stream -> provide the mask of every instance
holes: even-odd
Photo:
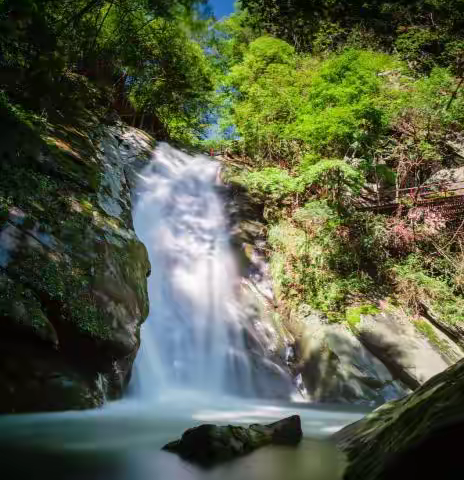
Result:
[[[134,224],[137,234],[147,247],[152,268],[148,286],[151,309],[141,334],[142,343],[134,367],[133,375],[125,398],[94,411],[8,416],[0,417],[0,457],[3,479],[96,480],[215,480],[335,480],[341,477],[344,461],[328,439],[329,435],[362,417],[364,412],[354,407],[319,407],[298,401],[297,391],[284,371],[280,372],[279,385],[288,385],[288,400],[261,398],[254,381],[254,366],[249,357],[243,338],[244,320],[239,301],[240,280],[230,246],[226,220],[221,199],[215,188],[220,164],[203,155],[193,156],[161,143],[154,153],[152,162],[140,174],[134,209]],[[267,447],[243,458],[208,471],[203,471],[184,462],[172,454],[159,451],[164,444],[179,437],[185,429],[202,423],[235,424],[268,423],[293,414],[300,414],[305,438],[298,448]]]

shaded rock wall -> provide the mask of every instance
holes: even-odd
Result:
[[[145,248],[136,237],[132,224],[130,179],[137,165],[146,161],[150,156],[154,141],[142,132],[124,127],[87,127],[54,126],[39,135],[26,128],[10,126],[1,145],[0,184],[0,412],[21,412],[88,408],[101,405],[106,399],[120,396],[129,376],[131,366],[139,345],[139,327],[149,313],[146,279],[150,266]]]

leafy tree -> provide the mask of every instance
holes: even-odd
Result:
[[[60,117],[75,115],[77,106],[96,108],[96,101],[103,107],[110,107],[114,94],[131,98],[132,105],[139,110],[138,121],[146,114],[152,118],[145,126],[156,124],[156,130],[168,134],[174,134],[174,123],[193,133],[200,133],[202,123],[196,119],[205,114],[207,95],[213,90],[213,83],[205,55],[195,41],[195,35],[207,26],[206,0],[40,0],[3,0],[0,6],[0,63],[3,68],[0,74],[0,87],[11,99],[37,111]]]
[[[357,47],[368,48],[374,46],[389,51],[397,49],[405,60],[409,61],[412,66],[421,70],[430,70],[434,65],[459,67],[462,62],[462,54],[464,43],[464,0],[398,0],[394,1],[376,0],[365,1],[357,0],[241,0],[241,6],[253,18],[253,22],[260,34],[266,32],[284,40],[295,46],[300,51],[318,51],[337,48],[348,43]]]
[[[297,54],[289,44],[271,37],[261,37],[250,44],[242,62],[232,67],[225,81],[230,93],[230,123],[234,124],[248,154],[264,162],[279,162],[283,165],[297,164],[305,153],[311,152],[328,157],[340,157],[360,155],[366,152],[384,130],[388,122],[388,111],[382,108],[382,102],[388,103],[389,92],[382,77],[378,76],[379,72],[401,66],[394,59],[386,55],[354,50],[348,50],[339,56],[335,55],[323,61]]]
[[[462,1],[391,2],[242,0],[242,11],[227,20],[214,50],[223,77],[219,94],[226,126],[235,130],[236,138],[232,146],[247,166],[234,180],[244,184],[265,203],[264,214],[270,225],[271,266],[278,297],[284,302],[286,312],[303,301],[325,311],[334,319],[346,319],[338,311],[362,298],[371,302],[382,295],[390,294],[408,308],[416,309],[425,302],[451,322],[453,314],[462,315],[452,304],[462,305],[462,249],[454,232],[449,231],[446,218],[415,208],[391,218],[357,210],[358,205],[374,202],[391,188],[422,185],[436,170],[462,162],[463,102],[463,79],[459,61],[462,37]],[[423,257],[420,268],[415,271],[408,263],[411,255]],[[438,307],[441,300],[447,303],[446,309]]]

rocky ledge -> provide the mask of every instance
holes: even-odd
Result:
[[[2,134],[0,178],[0,413],[79,409],[99,406],[107,399],[119,397],[129,377],[131,366],[139,345],[139,328],[149,312],[146,279],[150,268],[146,251],[134,232],[131,213],[131,181],[134,171],[146,162],[153,148],[153,140],[141,131],[116,126],[79,128],[74,126],[50,126],[47,131],[39,134],[25,125],[6,125]]]
[[[464,360],[461,361],[431,379],[406,398],[384,405],[360,421],[337,433],[334,438],[341,449],[348,455],[348,465],[344,480],[376,480],[428,478],[450,479],[459,478],[462,469],[461,454],[461,441],[464,430],[463,406],[464,402]]]

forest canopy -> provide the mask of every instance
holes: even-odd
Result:
[[[386,297],[413,315],[429,311],[448,322],[464,321],[463,272],[464,251],[459,232],[463,227],[457,219],[418,207],[417,192],[434,179],[438,172],[453,172],[464,164],[464,97],[463,93],[464,29],[464,0],[432,0],[387,2],[270,0],[242,0],[238,12],[216,25],[209,38],[219,82],[218,105],[223,131],[222,137],[209,142],[229,155],[244,160],[241,168],[231,167],[228,179],[244,186],[264,203],[264,215],[269,225],[270,262],[279,299],[286,313],[304,302],[340,321],[349,305],[370,304]],[[398,202],[395,216],[375,214],[370,207],[382,202]],[[416,194],[399,198],[406,187]]]

